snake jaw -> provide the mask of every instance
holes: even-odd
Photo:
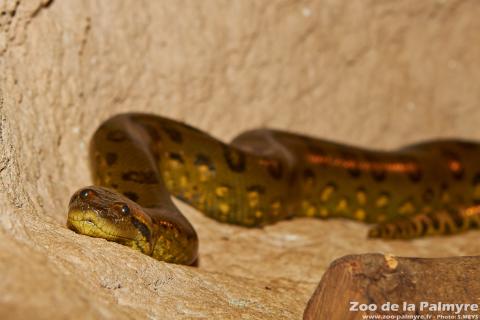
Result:
[[[70,210],[68,216],[67,227],[77,233],[96,238],[101,238],[128,246],[141,252],[148,255],[151,255],[153,248],[150,241],[141,234],[135,230],[121,230],[116,226],[101,218],[94,217],[95,212],[89,211],[82,211]]]

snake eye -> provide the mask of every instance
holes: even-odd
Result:
[[[80,192],[80,197],[84,199],[86,199],[90,198],[95,195],[95,191],[94,191],[91,189],[85,189]]]
[[[122,213],[122,214],[126,215],[130,214],[130,209],[128,205],[125,204],[121,206],[120,210]]]
[[[130,208],[126,203],[122,202],[116,202],[112,205],[112,209],[124,216],[128,216],[131,212]]]

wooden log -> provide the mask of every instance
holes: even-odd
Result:
[[[421,258],[396,257],[391,255],[371,254],[346,256],[334,261],[324,275],[315,292],[309,301],[304,314],[304,319],[356,320],[361,319],[378,319],[373,317],[367,318],[366,315],[384,315],[383,319],[480,319],[479,313],[480,295],[480,257],[458,257],[426,259]],[[398,318],[393,316],[404,316]],[[417,318],[412,317],[417,314]]]

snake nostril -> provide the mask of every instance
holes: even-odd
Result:
[[[88,199],[91,198],[96,195],[95,191],[91,189],[88,188],[83,190],[80,193],[80,197],[84,199]]]

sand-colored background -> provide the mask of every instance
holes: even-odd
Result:
[[[200,268],[180,267],[159,262],[116,244],[75,234],[65,228],[66,208],[71,192],[89,182],[86,145],[95,128],[108,117],[122,111],[146,111],[182,120],[227,141],[245,129],[261,126],[282,128],[356,145],[387,149],[423,139],[447,136],[480,139],[480,4],[474,0],[378,1],[263,1],[259,0],[119,1],[78,0],[66,1],[5,0],[0,3],[0,274],[0,318],[89,318],[122,319],[141,318],[298,319],[329,262],[347,253],[388,252],[400,255],[431,257],[480,253],[479,231],[453,237],[403,242],[368,241],[365,237],[368,227],[354,222],[297,220],[284,222],[258,231],[220,224],[179,203],[198,231],[201,243]]]

